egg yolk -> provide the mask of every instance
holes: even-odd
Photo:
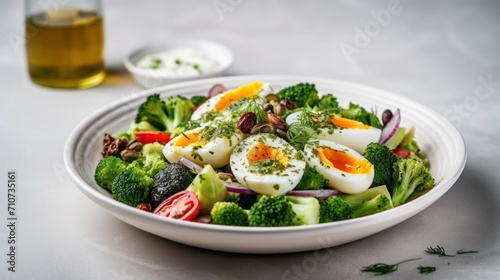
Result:
[[[220,112],[229,104],[240,99],[245,97],[247,98],[251,98],[257,95],[262,88],[262,83],[257,81],[251,83],[243,85],[233,90],[227,91],[216,104],[216,110]]]
[[[174,145],[177,146],[185,147],[191,145],[200,144],[197,146],[203,146],[201,142],[196,133],[192,132],[194,133],[186,134],[181,134],[179,138],[175,141]]]
[[[333,149],[326,147],[318,148],[318,156],[322,162],[329,166],[347,173],[354,174],[368,174],[373,166],[368,160],[364,159],[359,159],[343,151]]]
[[[368,125],[366,125],[358,121],[353,120],[337,116],[334,116],[330,119],[332,123],[338,127],[345,128],[365,129],[368,129],[372,127]]]
[[[266,160],[277,160],[282,165],[286,168],[288,165],[288,158],[285,154],[283,150],[279,148],[277,149],[273,148],[265,143],[260,142],[251,148],[247,154],[247,160],[250,165],[256,162]]]

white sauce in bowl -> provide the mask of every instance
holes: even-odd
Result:
[[[221,69],[222,65],[208,54],[200,50],[189,48],[177,48],[168,51],[147,55],[138,61],[137,66],[138,68],[155,72],[170,77],[191,77],[198,76],[215,72]]]

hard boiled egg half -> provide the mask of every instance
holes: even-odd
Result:
[[[229,90],[214,96],[199,106],[193,113],[190,120],[196,120],[200,118],[204,113],[211,112],[215,112],[220,113],[230,104],[243,98],[247,98],[251,99],[260,96],[264,96],[272,92],[272,88],[268,84],[264,84],[259,81],[256,81],[243,85],[235,89]]]
[[[304,172],[306,164],[301,154],[285,141],[273,134],[266,134],[264,133],[251,136],[240,142],[231,155],[230,161],[230,165],[234,175],[239,183],[260,194],[269,195],[282,195],[293,189],[299,182]]]
[[[186,158],[200,165],[210,164],[214,168],[219,168],[228,164],[231,153],[236,146],[245,136],[237,129],[232,129],[225,126],[226,131],[212,126],[208,126],[203,128],[198,128],[182,133],[171,140],[163,147],[163,153],[166,159],[170,162],[177,162],[181,156]],[[219,134],[208,137],[206,135],[215,130],[229,132],[225,134]]]
[[[313,138],[331,141],[345,145],[353,149],[359,153],[363,153],[364,150],[369,143],[379,141],[381,134],[381,130],[377,128],[361,123],[361,122],[334,115],[328,118],[333,125],[334,129],[324,128],[320,128],[313,136]],[[295,122],[300,122],[300,115],[304,112],[295,112],[287,117],[286,121],[289,125]]]
[[[350,194],[363,192],[369,188],[372,183],[374,176],[374,168],[372,164],[360,154],[354,150],[341,144],[324,140],[310,142],[305,147],[304,151],[307,162],[314,167],[328,180],[327,185],[344,193]]]

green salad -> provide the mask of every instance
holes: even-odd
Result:
[[[208,90],[208,94],[189,97],[176,95],[163,98],[158,94],[149,95],[140,106],[128,130],[115,134],[106,133],[103,138],[102,158],[95,168],[95,182],[108,191],[115,200],[166,218],[231,226],[273,227],[278,226],[298,226],[333,222],[371,215],[397,207],[423,194],[434,186],[434,180],[429,170],[429,162],[421,152],[415,137],[415,127],[402,127],[400,109],[386,109],[380,113],[353,103],[343,106],[332,93],[319,93],[314,84],[302,82],[275,91],[268,83],[255,81],[229,90],[219,83]]]

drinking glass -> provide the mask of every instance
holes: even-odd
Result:
[[[45,86],[59,88],[88,88],[100,84],[106,76],[104,64],[104,43],[102,5],[100,0],[57,0],[52,1],[30,0],[25,0],[25,18],[26,46],[28,69],[31,80],[36,83]]]

